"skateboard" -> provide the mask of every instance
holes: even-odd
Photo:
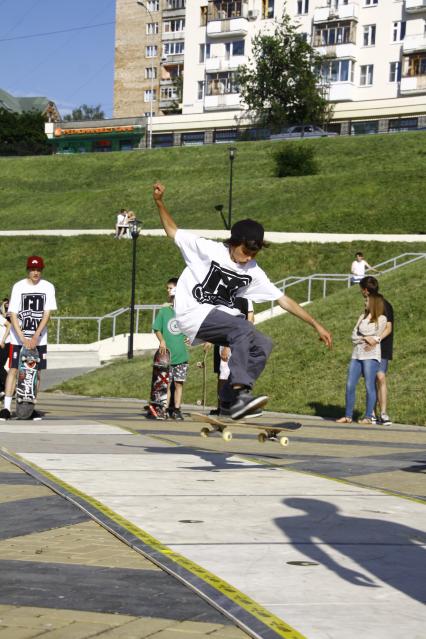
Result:
[[[40,361],[40,357],[37,348],[30,350],[22,346],[20,353],[18,365],[18,374],[16,390],[16,418],[20,420],[25,420],[30,418],[34,410],[37,396],[38,370],[37,366]]]
[[[167,391],[170,379],[170,353],[167,349],[163,355],[158,348],[154,355],[150,397],[150,403],[144,407],[147,411],[147,417],[158,419],[166,419]]]
[[[224,441],[228,442],[232,440],[233,434],[231,428],[234,424],[242,428],[246,428],[260,431],[257,436],[258,442],[263,444],[267,441],[274,441],[285,447],[289,445],[289,440],[287,436],[280,434],[284,431],[295,431],[301,428],[303,424],[296,422],[274,422],[269,420],[263,416],[256,419],[256,421],[250,419],[249,415],[240,420],[234,420],[224,417],[219,419],[212,416],[199,413],[191,413],[191,417],[193,421],[202,421],[210,425],[201,429],[200,434],[203,437],[208,437],[216,432],[220,433]]]

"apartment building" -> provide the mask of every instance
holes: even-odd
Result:
[[[316,49],[328,58],[321,67],[321,81],[334,108],[334,128],[342,133],[360,133],[426,126],[426,0],[286,0],[186,0],[162,0],[139,3],[128,0],[117,0],[117,57],[115,95],[115,117],[150,114],[150,96],[154,115],[154,130],[159,132],[192,130],[200,132],[199,141],[203,130],[232,127],[243,112],[235,71],[250,58],[252,40],[255,34],[272,28],[274,19],[282,15],[284,7]],[[185,70],[180,117],[167,115],[170,102],[176,99],[174,78]]]

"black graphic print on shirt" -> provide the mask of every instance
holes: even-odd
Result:
[[[196,285],[193,289],[192,294],[197,301],[202,304],[206,303],[214,305],[221,305],[233,308],[236,295],[239,289],[247,286],[253,279],[248,275],[242,275],[221,266],[216,262],[212,260],[210,269],[202,283]]]
[[[37,293],[33,294],[29,293],[23,293],[21,296],[21,309],[18,315],[22,331],[26,337],[31,337],[37,329],[42,319],[46,301],[46,293]]]

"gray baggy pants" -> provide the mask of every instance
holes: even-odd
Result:
[[[219,345],[229,345],[232,355],[229,361],[230,374],[228,390],[225,386],[222,400],[228,400],[229,385],[242,385],[251,388],[263,370],[272,349],[272,340],[258,331],[251,322],[247,321],[243,315],[235,316],[217,309],[213,309],[202,323],[197,334],[197,339]]]

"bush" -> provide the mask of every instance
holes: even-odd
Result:
[[[316,174],[318,169],[315,154],[315,150],[314,146],[302,144],[299,141],[296,145],[287,143],[274,154],[276,166],[276,177],[312,175]]]

